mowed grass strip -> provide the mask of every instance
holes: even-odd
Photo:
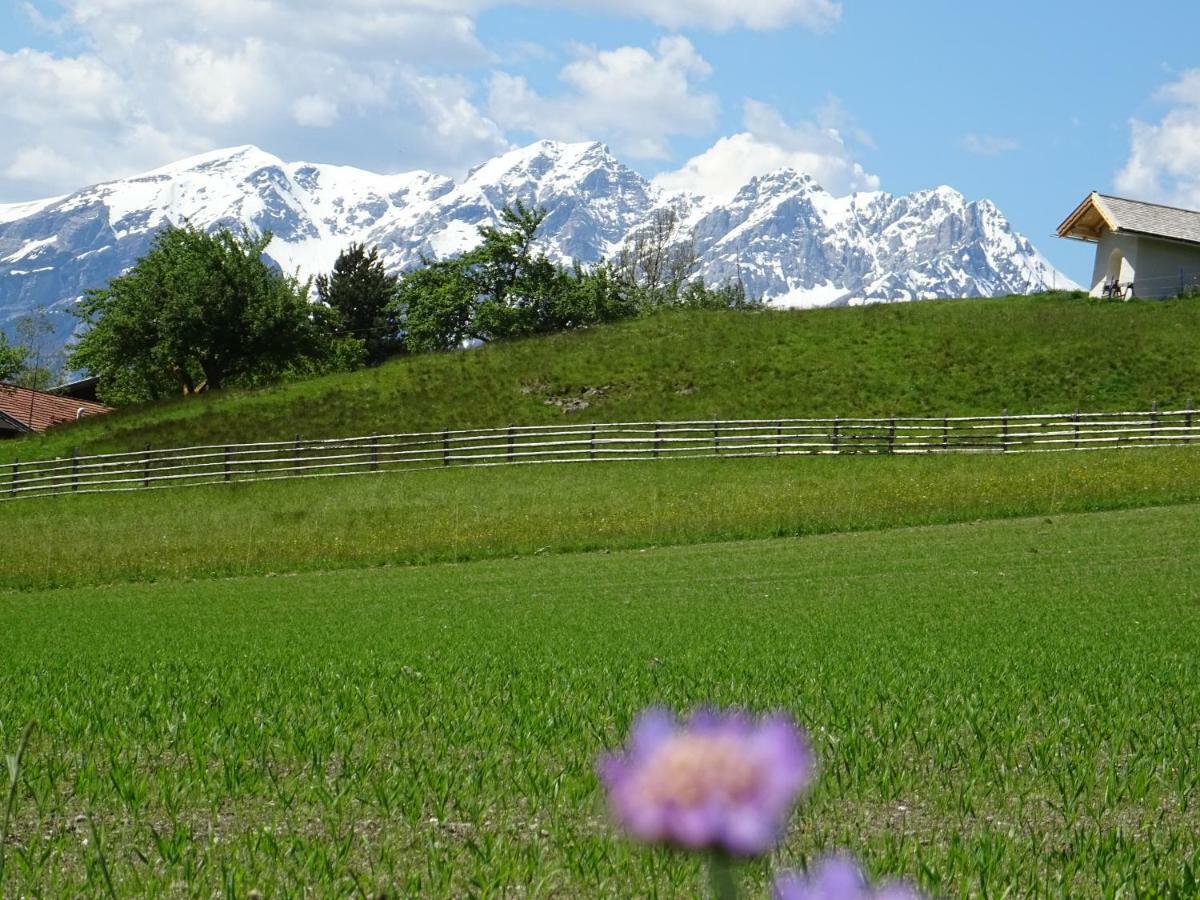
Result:
[[[1200,328],[1200,299],[1118,303],[1047,294],[1043,296],[873,305],[858,308],[752,312],[678,310],[629,321],[551,336],[501,342],[474,351],[399,358],[377,368],[254,390],[230,390],[136,407],[4,446],[3,462],[68,456],[74,446],[86,453],[205,444],[330,437],[555,422],[889,415],[998,415],[1006,407],[1015,413],[1146,410],[1155,402],[1182,409],[1190,396],[1200,401],[1200,359],[1194,349]],[[564,403],[586,405],[564,419]]]
[[[26,721],[38,722],[21,774],[3,896],[103,894],[106,868],[119,895],[341,895],[390,891],[399,896],[693,896],[699,873],[694,859],[636,848],[611,832],[593,769],[596,752],[620,744],[636,711],[652,703],[684,710],[706,703],[791,712],[810,730],[822,772],[772,865],[800,865],[836,847],[861,855],[875,876],[907,876],[935,895],[1195,896],[1200,780],[1200,506],[601,554],[550,556],[425,567],[53,591],[1,598],[0,746],[11,753]],[[742,872],[750,896],[765,896],[766,865]]]
[[[412,473],[0,502],[0,527],[8,546],[0,564],[0,589],[25,590],[58,586],[429,562],[835,532],[1180,503],[1200,499],[1200,448],[1000,456],[783,458],[644,462],[444,470]]]

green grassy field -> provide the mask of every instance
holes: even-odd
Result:
[[[8,840],[0,840],[0,896],[343,896],[696,896],[695,860],[632,847],[608,826],[593,766],[597,751],[618,745],[642,706],[716,704],[789,711],[811,731],[823,774],[776,856],[741,871],[750,896],[765,896],[768,865],[800,865],[835,846],[860,854],[875,876],[906,876],[936,896],[1200,896],[1200,451],[1184,448],[1029,455],[730,459],[467,469],[0,502],[0,753],[14,753],[26,722],[36,722],[17,785]],[[566,335],[396,361],[377,369],[254,392],[233,391],[121,412],[4,448],[19,457],[197,443],[560,421],[563,401],[587,400],[573,420],[1052,411],[1184,405],[1200,385],[1200,302],[1106,303],[1047,296],[784,313],[674,313]]]
[[[0,565],[0,588],[30,589],[112,582],[320,570],[358,566],[405,565],[541,553],[613,549],[969,521],[1031,515],[1176,504],[1200,500],[1200,453],[1194,447],[1057,454],[922,457],[811,457],[650,462],[444,470],[346,478],[0,501],[0,528],[13,551]]]
[[[773,862],[793,866],[835,846],[860,854],[875,875],[905,875],[944,895],[1196,896],[1200,863],[1195,831],[1200,809],[1200,560],[1200,506],[597,554],[553,555],[421,567],[84,588],[0,596],[0,746],[12,753],[24,723],[38,721],[21,773],[0,895],[105,895],[108,879],[118,895],[277,895],[668,896],[694,895],[698,867],[692,859],[633,848],[608,827],[592,766],[597,751],[620,743],[633,714],[651,702],[683,710],[706,703],[789,710],[810,730],[823,773]],[[763,896],[765,863],[741,873],[752,896]]]
[[[205,443],[327,437],[563,420],[562,402],[585,401],[588,407],[569,416],[573,421],[858,415],[998,414],[1005,406],[1016,412],[1146,409],[1155,401],[1180,408],[1194,395],[1200,401],[1200,358],[1195,351],[1195,336],[1200,330],[1200,300],[1117,303],[1051,295],[980,300],[946,301],[790,312],[674,312],[556,336],[502,343],[476,351],[400,359],[378,368],[256,391],[232,391],[135,408],[4,447],[5,456],[32,459],[67,454],[74,445],[86,453]]]

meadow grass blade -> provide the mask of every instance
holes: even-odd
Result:
[[[36,720],[30,720],[23,731],[14,754],[6,754],[5,759],[10,782],[6,800],[3,823],[0,829],[0,889],[3,889],[5,868],[5,851],[7,846],[10,824],[15,806],[22,761],[36,724]]]

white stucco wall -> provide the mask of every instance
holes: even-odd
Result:
[[[1136,236],[1117,234],[1105,230],[1098,244],[1093,274],[1091,292],[1092,296],[1101,296],[1105,284],[1108,278],[1108,271],[1113,250],[1120,250],[1123,255],[1123,259],[1119,280],[1123,283],[1134,280],[1138,264],[1139,240]]]
[[[1200,274],[1200,246],[1183,244],[1142,237],[1139,241],[1135,279],[1135,296],[1151,299],[1176,296],[1180,292],[1181,276],[1184,284],[1195,284]]]
[[[1135,296],[1151,299],[1175,296],[1179,293],[1181,271],[1185,284],[1195,284],[1200,278],[1200,246],[1122,234],[1114,234],[1106,230],[1098,244],[1093,273],[1091,295],[1100,296],[1107,280],[1113,251],[1118,249],[1123,256],[1119,280],[1122,284],[1133,280]]]

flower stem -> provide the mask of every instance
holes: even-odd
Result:
[[[738,894],[734,874],[734,866],[730,858],[722,854],[711,854],[708,862],[710,886],[715,900],[736,900]]]

